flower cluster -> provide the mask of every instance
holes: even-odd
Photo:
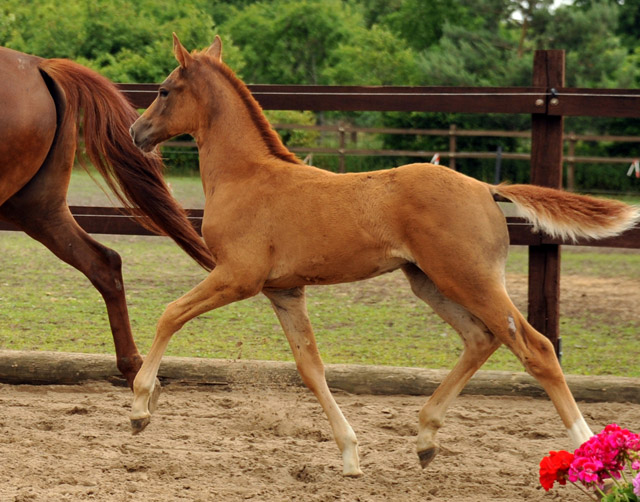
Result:
[[[640,502],[640,451],[640,435],[633,433],[614,424],[610,424],[600,433],[594,436],[584,443],[573,453],[565,451],[552,451],[540,461],[540,483],[546,491],[550,490],[556,481],[563,486],[569,481],[594,499],[609,502]],[[630,474],[630,481],[625,473]]]

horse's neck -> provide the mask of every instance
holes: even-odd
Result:
[[[205,194],[213,192],[219,183],[233,181],[241,181],[254,173],[258,166],[266,167],[272,159],[258,131],[254,130],[253,123],[242,127],[231,126],[228,122],[221,121],[225,126],[212,127],[205,133],[196,137],[199,153],[200,172],[203,183]]]
[[[249,166],[264,162],[269,156],[269,151],[258,133],[252,134],[251,128],[247,128],[246,133],[226,131],[223,133],[211,130],[201,137],[196,137],[199,151],[201,169],[214,169],[218,172],[226,172],[230,174],[249,168]]]
[[[214,120],[204,120],[200,122],[208,125],[199,130],[196,135],[200,158],[200,169],[203,180],[207,179],[213,181],[220,178],[239,177],[249,174],[252,169],[268,165],[273,162],[280,162],[284,160],[274,153],[274,148],[252,115],[251,111],[234,90],[228,89],[224,108],[219,113]],[[285,147],[280,144],[282,151],[288,152]]]

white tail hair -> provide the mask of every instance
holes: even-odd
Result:
[[[513,203],[518,215],[532,223],[535,230],[540,230],[553,237],[575,242],[581,238],[597,240],[618,235],[631,228],[640,221],[640,207],[626,204],[616,200],[596,198],[572,193],[561,190],[530,185],[502,185],[491,186],[492,193]]]

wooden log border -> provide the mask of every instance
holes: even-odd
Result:
[[[105,380],[123,384],[115,363],[115,357],[110,355],[57,352],[0,350],[0,382],[17,385],[22,384],[79,384],[94,380]],[[166,356],[163,360],[158,375],[163,383],[183,383],[197,385],[211,385],[258,384],[304,386],[293,362],[205,359]],[[330,388],[356,394],[385,395],[431,395],[449,370],[346,364],[328,364],[326,368],[326,377]],[[568,384],[577,400],[595,402],[627,402],[640,404],[640,379],[623,377],[567,375]],[[546,399],[546,395],[538,383],[526,373],[498,371],[479,371],[465,387],[462,394],[496,396],[523,396]]]

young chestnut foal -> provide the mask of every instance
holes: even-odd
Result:
[[[217,37],[206,51],[190,54],[174,35],[174,52],[179,65],[160,86],[157,98],[130,129],[135,145],[150,153],[158,143],[187,132],[196,138],[200,156],[200,168],[206,200],[202,232],[217,264],[205,280],[167,307],[159,321],[154,342],[134,383],[134,397],[131,418],[134,433],[143,430],[149,422],[155,379],[163,353],[172,335],[189,320],[212,309],[262,293],[269,298],[291,346],[302,380],[315,393],[327,416],[343,458],[344,475],[360,475],[356,436],[329,391],[305,303],[304,287],[365,279],[400,268],[404,272],[414,293],[434,308],[461,336],[465,347],[460,359],[420,412],[417,451],[423,467],[437,454],[436,433],[442,425],[446,410],[474,373],[501,344],[506,344],[547,392],[576,446],[592,436],[566,383],[550,342],[529,325],[505,291],[504,270],[509,243],[507,225],[495,198],[511,200],[525,217],[545,232],[567,238],[600,238],[621,233],[639,219],[639,210],[615,201],[600,200],[545,188],[520,185],[490,185],[443,167],[427,164],[412,164],[384,171],[341,175],[306,166],[286,149],[268,123],[248,89],[221,60],[221,40]]]

